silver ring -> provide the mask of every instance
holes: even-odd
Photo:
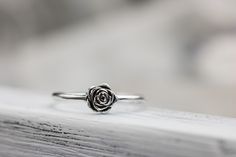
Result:
[[[112,107],[113,104],[118,101],[122,101],[126,100],[131,101],[143,100],[145,99],[141,96],[135,95],[117,95],[113,92],[108,84],[100,84],[102,85],[94,86],[90,87],[87,93],[74,93],[56,92],[51,95],[57,97],[64,99],[78,100],[82,100],[87,101],[88,106],[94,111],[97,112],[104,112],[109,111]]]

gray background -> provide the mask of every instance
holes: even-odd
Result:
[[[38,1],[34,0],[0,0],[0,86],[31,90],[37,92],[49,93],[56,90],[79,91],[84,91],[90,86],[105,82],[109,83],[116,91],[124,91],[133,93],[141,93],[146,96],[149,104],[164,108],[229,116],[236,116],[236,69],[236,2],[232,0],[207,0],[203,1],[193,0],[167,0],[163,1],[139,0],[102,0],[98,1],[86,0],[42,0]]]

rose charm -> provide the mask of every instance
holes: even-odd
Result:
[[[104,112],[110,110],[112,106],[117,100],[117,98],[113,92],[112,93],[110,86],[106,84],[101,84],[103,85],[95,86],[90,88],[87,94],[87,98],[88,106],[93,110],[97,112]]]

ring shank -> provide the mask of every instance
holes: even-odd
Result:
[[[86,101],[87,99],[87,94],[85,93],[68,93],[60,92],[56,92],[52,94],[52,96],[57,97],[64,99],[78,100],[82,100]],[[130,101],[134,100],[135,101],[139,100],[143,100],[145,99],[141,96],[137,95],[116,95],[118,101],[127,101],[132,100]]]
[[[64,99],[80,100],[85,100],[86,102],[87,98],[87,94],[85,93],[68,93],[60,92],[56,92],[52,94],[52,96],[57,97]]]
[[[121,101],[132,100],[136,100],[134,101],[139,100],[143,100],[145,99],[141,96],[137,95],[117,95],[117,99]]]

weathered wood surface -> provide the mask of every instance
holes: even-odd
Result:
[[[5,157],[20,156],[24,157],[28,156],[32,157],[45,156],[129,156],[178,157],[208,157],[212,156],[217,157],[236,157],[236,119],[190,113],[165,110],[141,105],[129,104],[116,104],[109,114],[97,114],[89,110],[84,102],[54,103],[49,95],[41,95],[19,90],[6,88],[0,88],[0,156]]]

